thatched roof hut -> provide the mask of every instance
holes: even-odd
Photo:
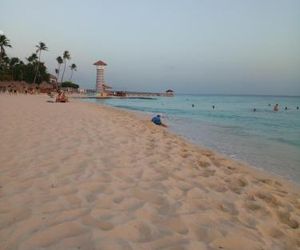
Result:
[[[174,96],[174,91],[170,89],[166,90],[166,94],[165,92],[166,96]]]

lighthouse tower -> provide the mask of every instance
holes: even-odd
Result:
[[[96,65],[97,72],[96,81],[96,93],[100,93],[101,96],[105,96],[105,85],[106,87],[104,80],[104,70],[107,65],[106,63],[100,60],[94,63],[94,65]]]

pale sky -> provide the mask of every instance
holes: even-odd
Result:
[[[94,88],[96,79],[95,61],[102,60],[108,64],[105,76],[106,82],[119,90],[162,91],[170,88],[179,93],[210,94],[259,94],[282,95],[300,95],[300,0],[294,0],[92,0],[25,0],[0,0],[0,30],[10,39],[13,49],[7,49],[8,56],[28,57],[35,49],[35,45],[40,41],[44,41],[50,50],[41,56],[52,74],[56,66],[55,58],[65,50],[69,50],[72,58],[71,63],[77,64],[78,70],[72,79],[83,88]]]

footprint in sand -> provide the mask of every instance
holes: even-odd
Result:
[[[132,248],[128,242],[120,238],[111,240],[112,239],[104,239],[100,238],[102,239],[96,240],[97,249],[102,250],[132,250]]]
[[[227,175],[231,175],[231,174],[235,173],[236,168],[231,166],[224,166],[226,167],[222,168],[223,172]]]
[[[236,208],[235,204],[230,202],[225,201],[224,200],[222,204],[220,204],[219,209],[224,212],[229,213],[231,215],[238,215],[239,213],[237,209]]]
[[[206,170],[205,170],[198,175],[205,177],[210,177],[215,175],[216,170],[212,170],[208,169]]]
[[[287,225],[293,229],[295,229],[299,228],[299,224],[296,220],[292,219],[291,218],[291,214],[289,212],[283,211],[278,211],[277,213],[278,219],[279,217],[280,222]]]
[[[169,230],[174,231],[177,233],[182,234],[187,234],[189,231],[188,227],[185,224],[180,218],[179,218],[176,217],[167,219],[164,221],[162,223],[163,226],[168,228]]]
[[[210,166],[212,164],[208,161],[202,160],[198,160],[198,166],[200,166],[202,168],[206,168]]]
[[[114,197],[113,200],[114,202],[118,204],[122,202],[124,200],[124,196],[120,195],[118,195]]]
[[[259,191],[255,193],[255,196],[260,199],[271,205],[278,206],[282,205],[280,201],[273,195],[269,193],[261,191]]]
[[[241,194],[241,193],[243,189],[244,188],[248,185],[248,181],[246,179],[242,178],[232,178],[227,181],[228,183],[228,188],[233,192],[237,194]]]
[[[161,233],[158,228],[155,227],[151,224],[143,221],[137,220],[133,220],[135,221],[130,221],[127,223],[122,224],[114,228],[113,233],[115,235],[118,237],[134,242],[141,242],[139,243],[152,241],[158,238],[161,234]]]
[[[284,235],[284,233],[280,230],[274,227],[270,229],[269,228],[268,234],[272,237],[278,239],[283,237]]]
[[[95,218],[90,215],[85,215],[87,216],[82,217],[82,220],[81,218],[83,224],[88,225],[93,227],[98,228],[104,231],[108,231],[113,229],[114,227],[115,226],[111,223],[103,220],[102,221]]]

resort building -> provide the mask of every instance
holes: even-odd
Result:
[[[105,66],[107,66],[108,65],[104,62],[100,60],[94,63],[94,65],[96,65],[97,74],[96,77],[96,93],[99,94],[101,95],[99,96],[105,96],[103,97],[110,95],[110,91],[107,90],[112,88],[111,87],[105,84],[104,78],[104,74]]]

